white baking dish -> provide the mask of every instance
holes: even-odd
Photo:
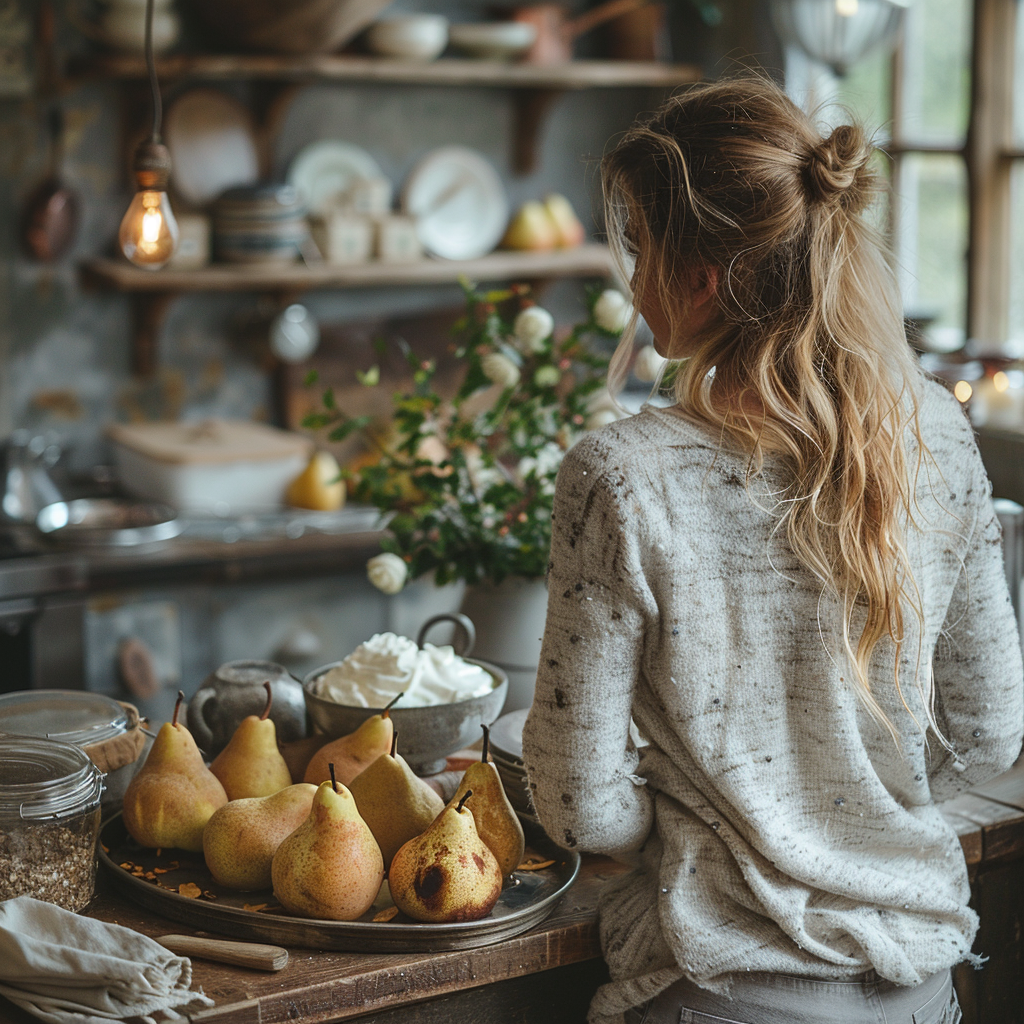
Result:
[[[115,461],[123,487],[135,496],[168,503],[176,508],[225,514],[282,505],[287,485],[305,468],[314,446],[308,438],[261,424],[245,421],[210,419],[196,422],[121,424],[112,425],[107,432],[114,443]]]

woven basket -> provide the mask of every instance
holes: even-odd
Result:
[[[193,8],[203,21],[219,35],[224,42],[234,48],[248,51],[291,54],[329,53],[335,51],[373,21],[390,0],[192,0]]]

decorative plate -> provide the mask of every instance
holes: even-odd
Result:
[[[476,921],[441,924],[418,923],[396,912],[385,885],[375,904],[357,921],[340,922],[291,916],[278,904],[271,891],[238,892],[216,884],[200,855],[176,850],[156,851],[139,847],[127,833],[120,813],[105,824],[100,835],[100,863],[119,891],[136,903],[170,919],[198,928],[248,940],[260,940],[287,946],[356,952],[409,952],[466,949],[501,941],[526,931],[546,918],[575,880],[580,866],[579,854],[557,848],[539,828],[527,828],[527,860],[543,866],[514,873],[514,884],[507,884],[490,916]],[[391,920],[372,920],[382,914]]]
[[[509,216],[509,204],[502,179],[492,164],[478,152],[461,146],[447,146],[431,151],[410,173],[402,194],[403,211],[417,218],[417,230],[424,248],[432,254],[454,260],[474,259],[489,253],[502,238]]]
[[[371,178],[383,176],[378,164],[368,152],[360,147],[350,143],[332,140],[325,140],[308,145],[302,149],[292,162],[288,172],[288,182],[297,188],[311,214],[322,214],[341,196],[346,192],[356,178]]]

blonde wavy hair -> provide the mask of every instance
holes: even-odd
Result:
[[[843,644],[853,668],[853,687],[870,712],[900,744],[897,733],[872,692],[867,666],[879,641],[888,635],[895,647],[894,680],[899,699],[909,712],[898,678],[906,608],[924,622],[905,545],[905,531],[913,525],[914,483],[923,452],[913,380],[920,374],[906,340],[900,296],[884,245],[861,215],[881,186],[869,164],[873,150],[860,127],[843,124],[825,138],[776,85],[756,76],[697,86],[670,99],[652,118],[632,128],[603,160],[602,172],[609,236],[623,269],[635,259],[631,285],[635,296],[657,294],[673,332],[685,327],[689,358],[678,366],[673,383],[681,408],[749,451],[748,480],[770,453],[785,468],[788,487],[779,497],[780,523],[796,556],[840,602]],[[716,280],[713,315],[695,333],[689,320],[693,280]],[[631,330],[614,356],[609,380],[622,379],[633,347]],[[927,717],[936,734],[929,674],[917,682]],[[855,608],[864,612],[864,626],[855,638]],[[908,453],[908,437],[916,441],[916,456]]]

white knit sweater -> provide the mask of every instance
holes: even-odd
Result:
[[[587,436],[568,453],[558,478],[544,640],[535,699],[523,736],[525,761],[537,813],[549,834],[566,847],[620,856],[636,868],[608,885],[600,904],[601,939],[613,980],[594,997],[591,1021],[611,1021],[683,976],[705,987],[727,992],[730,972],[771,971],[821,978],[847,977],[869,970],[908,986],[969,956],[976,927],[960,845],[935,804],[1010,767],[1021,746],[1024,699],[1020,647],[1003,571],[1000,534],[988,483],[969,425],[954,399],[937,384],[920,382],[921,432],[935,462],[922,467],[917,493],[919,531],[909,531],[909,555],[923,604],[924,630],[908,612],[900,675],[904,697],[918,722],[927,721],[916,679],[934,670],[937,721],[956,755],[918,728],[893,686],[894,645],[881,641],[871,663],[872,692],[902,737],[902,754],[848,686],[849,668],[837,636],[838,610],[789,550],[770,496],[775,468],[745,487],[746,457],[676,411],[651,409]],[[631,716],[648,745],[637,751],[629,737]]]

